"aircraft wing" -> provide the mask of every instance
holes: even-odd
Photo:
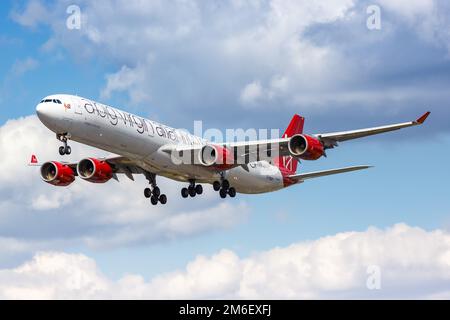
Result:
[[[275,139],[235,142],[220,144],[222,143],[212,143],[211,145],[217,146],[221,148],[225,148],[233,156],[235,166],[246,164],[251,162],[270,159],[277,156],[290,156],[288,145],[291,138],[279,138]],[[338,142],[350,140],[391,131],[398,130],[404,128],[423,124],[431,112],[427,112],[414,121],[389,125],[362,129],[339,132],[314,134],[313,136],[320,140],[323,144],[325,149],[333,148],[338,145]],[[198,159],[198,154],[205,145],[168,145],[161,148],[162,151],[169,153],[176,152],[191,153],[192,159]],[[194,162],[196,165],[201,163]]]
[[[325,147],[326,148],[332,148],[337,146],[337,142],[345,141],[359,138],[382,133],[397,130],[404,128],[423,124],[431,112],[427,112],[414,121],[383,126],[362,129],[347,131],[340,132],[326,133],[314,134],[314,136],[321,140]]]
[[[305,173],[297,174],[288,176],[288,178],[296,182],[302,182],[305,180],[319,177],[331,175],[348,172],[366,169],[373,167],[371,166],[365,165],[361,165],[359,166],[345,167],[343,168],[335,169]]]

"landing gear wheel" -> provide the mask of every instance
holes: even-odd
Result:
[[[227,190],[230,186],[230,184],[228,180],[224,179],[222,182],[222,189],[223,189]]]
[[[151,189],[149,188],[145,188],[144,191],[144,195],[146,198],[150,198],[152,194]]]
[[[70,146],[66,146],[65,149],[65,153],[66,155],[70,155],[71,153],[71,147]]]
[[[59,149],[59,153],[61,156],[65,155],[65,147],[64,146],[60,146]]]
[[[189,187],[188,191],[190,196],[193,197],[195,197],[196,193],[196,189],[193,187]]]
[[[152,196],[151,199],[151,204],[153,205],[157,205],[158,201],[158,198],[154,196]]]
[[[213,186],[214,191],[219,191],[221,187],[221,185],[219,181],[214,181]]]
[[[160,196],[161,192],[159,187],[156,186],[154,187],[152,192],[154,196],[158,198]]]
[[[181,194],[183,198],[187,198],[189,196],[189,192],[187,188],[182,188],[181,190]]]
[[[227,191],[224,189],[220,189],[219,193],[221,198],[223,199],[226,198],[227,194]]]
[[[195,190],[196,194],[201,195],[203,193],[203,189],[202,185],[196,185]]]
[[[228,193],[231,198],[234,198],[236,195],[236,191],[234,187],[230,187],[232,188],[229,188]]]
[[[165,194],[161,194],[159,197],[159,202],[164,205],[165,204],[167,203],[167,196]]]

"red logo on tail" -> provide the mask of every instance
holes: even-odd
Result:
[[[298,160],[290,156],[281,156],[275,159],[274,164],[279,167],[281,171],[287,174],[294,174],[297,169]],[[303,132],[304,122],[304,118],[296,114],[294,115],[285,132],[282,137],[285,138],[291,137],[296,134],[300,134]]]
[[[33,154],[31,157],[30,163],[33,164],[37,164],[38,162],[38,161],[37,157]]]

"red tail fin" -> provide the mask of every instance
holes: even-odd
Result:
[[[279,156],[275,161],[275,165],[279,167],[281,171],[285,172],[289,174],[293,174],[297,171],[297,166],[298,160],[290,156]],[[303,133],[304,121],[304,117],[302,117],[297,114],[295,114],[292,119],[282,137],[285,138],[290,137],[294,135]]]
[[[30,159],[30,163],[29,161],[28,166],[39,166],[39,162],[35,154],[32,154]]]

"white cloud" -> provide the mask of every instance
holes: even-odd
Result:
[[[129,274],[116,281],[107,278],[96,265],[95,261],[83,255],[49,252],[38,253],[33,259],[14,269],[0,270],[0,298],[41,298],[57,299],[72,298],[167,298],[172,299],[187,298],[192,299],[215,298],[261,299],[280,298],[294,299],[303,298],[447,298],[450,281],[450,234],[440,230],[429,231],[400,224],[383,230],[371,228],[363,232],[348,232],[326,237],[313,241],[296,243],[286,247],[255,253],[243,259],[230,250],[222,250],[209,257],[199,256],[187,264],[185,269],[159,275],[146,282],[143,275]],[[370,290],[366,288],[367,266],[378,265],[381,271],[381,290]]]
[[[64,16],[52,15],[54,21],[41,21],[53,27],[55,41],[46,42],[64,46],[76,56],[105,58],[119,65],[119,71],[106,76],[106,84],[101,91],[101,96],[107,99],[115,92],[126,92],[134,103],[147,102],[150,96],[156,95],[160,99],[170,100],[173,95],[166,92],[176,91],[185,104],[190,103],[197,105],[204,103],[205,95],[220,99],[224,91],[235,101],[240,99],[244,104],[258,97],[257,81],[252,84],[253,79],[259,79],[270,88],[272,80],[280,77],[286,83],[291,80],[297,86],[323,86],[344,72],[329,72],[344,65],[339,56],[327,48],[318,46],[306,40],[302,33],[313,24],[328,23],[344,18],[348,10],[354,6],[353,0],[332,0],[325,5],[309,1],[231,1],[218,7],[212,3],[190,0],[179,2],[141,2],[115,1],[113,10],[104,3],[82,2],[81,9],[84,21],[79,31],[73,32],[61,27]],[[274,92],[269,90],[261,96],[262,100],[273,99]],[[51,13],[61,12],[67,2],[57,4]],[[27,8],[22,15],[24,21],[30,15]],[[292,96],[292,91],[284,90],[288,97]],[[248,87],[241,83],[247,78]],[[161,87],[165,87],[165,92],[159,92]],[[17,20],[21,21],[21,15],[17,14]],[[318,74],[325,70],[328,74]]]
[[[40,23],[49,25],[53,30],[53,36],[43,45],[53,51],[63,47],[77,58],[106,61],[118,70],[106,76],[106,82],[100,92],[102,98],[108,99],[115,93],[125,93],[133,104],[155,103],[163,113],[176,111],[177,122],[193,115],[192,110],[200,111],[211,106],[233,108],[260,106],[273,111],[283,108],[312,111],[334,108],[341,112],[361,107],[361,101],[351,97],[361,97],[367,103],[372,103],[385,113],[385,105],[394,105],[403,110],[429,101],[427,85],[439,87],[438,98],[445,101],[446,87],[440,88],[438,81],[413,82],[415,97],[405,96],[400,100],[383,95],[386,90],[400,90],[408,85],[403,78],[386,82],[394,73],[404,74],[422,65],[425,70],[430,62],[420,58],[421,54],[409,55],[410,51],[429,48],[413,37],[428,39],[438,46],[450,48],[449,36],[448,9],[442,2],[429,0],[401,1],[382,1],[382,30],[372,33],[365,28],[366,2],[354,0],[333,0],[326,3],[305,0],[229,1],[218,6],[214,3],[194,0],[185,1],[145,2],[115,1],[113,6],[106,2],[80,1],[82,24],[80,31],[73,32],[64,28],[66,16],[62,15],[70,1],[55,2],[47,14],[51,19],[31,18],[28,7],[36,6],[37,0],[31,2],[22,13],[15,13],[15,19],[22,24],[34,25]],[[406,31],[412,31],[407,40],[415,45],[399,47],[395,56],[406,57],[397,62],[388,49],[395,43],[403,43]]]
[[[246,85],[244,89],[242,90],[240,98],[241,102],[245,104],[251,104],[255,103],[258,99],[262,97],[263,93],[263,90],[260,82],[259,81],[255,81]]]
[[[417,18],[422,17],[426,17],[433,14],[433,11],[435,7],[433,0],[398,0],[394,1],[380,0],[377,2],[385,9],[395,13],[411,21]]]
[[[46,23],[44,22],[50,23],[51,21],[49,14],[49,9],[44,6],[41,1],[37,0],[32,0],[27,3],[25,8],[21,12],[13,11],[11,14],[12,19],[21,25],[26,27],[30,27],[34,28],[41,23]]]
[[[31,154],[37,154],[40,163],[51,160],[76,162],[88,156],[99,157],[109,155],[103,151],[72,142],[72,156],[62,159],[58,153],[59,143],[51,132],[40,123],[36,116],[11,120],[0,127],[0,149],[2,153],[0,160],[0,166],[6,170],[0,170],[0,233],[7,232],[12,239],[17,238],[25,243],[46,242],[38,248],[53,248],[52,243],[56,248],[60,240],[94,248],[114,247],[137,244],[158,242],[193,236],[230,228],[246,219],[251,209],[242,201],[222,201],[212,189],[206,185],[204,194],[193,199],[183,199],[179,193],[184,184],[158,177],[158,183],[162,191],[168,195],[168,205],[153,207],[143,195],[143,189],[149,184],[143,177],[137,176],[135,182],[129,180],[125,177],[120,177],[120,184],[113,180],[103,185],[92,184],[78,179],[67,188],[54,187],[40,180],[39,167],[27,167]]]
[[[256,106],[260,103],[266,103],[271,101],[275,99],[282,98],[282,95],[286,93],[288,89],[289,83],[289,79],[285,76],[275,75],[270,81],[268,87],[263,87],[260,81],[254,81],[245,86],[240,95],[240,101],[244,106],[248,107],[252,107]]]
[[[213,106],[219,110],[225,107],[232,113],[234,108],[261,106],[273,113],[281,108],[293,111],[301,109],[331,119],[333,113],[321,112],[325,109],[335,108],[338,112],[353,112],[370,103],[383,112],[390,113],[386,104],[400,112],[408,108],[422,108],[424,103],[429,103],[429,89],[436,87],[436,106],[444,102],[448,91],[439,79],[428,74],[423,77],[417,77],[418,70],[427,70],[431,65],[437,65],[443,48],[450,48],[450,31],[447,17],[450,7],[443,2],[428,0],[402,1],[382,1],[382,30],[371,33],[365,26],[367,2],[360,0],[333,0],[326,3],[305,0],[227,1],[218,6],[213,2],[197,1],[115,1],[113,6],[109,1],[80,1],[82,21],[81,29],[74,32],[64,27],[66,16],[61,14],[72,1],[60,1],[48,6],[47,19],[39,19],[28,8],[39,5],[37,0],[32,0],[23,11],[14,12],[15,20],[24,25],[46,24],[52,28],[53,34],[43,46],[48,50],[56,51],[62,47],[78,59],[90,59],[108,62],[116,71],[105,76],[105,84],[100,91],[102,98],[109,99],[115,93],[122,93],[128,96],[132,104],[145,105],[150,101],[160,109],[161,117],[170,116],[180,122]],[[385,96],[385,91],[401,91],[410,84],[413,88],[414,96]],[[433,62],[423,58],[426,54],[421,50],[434,50]]]
[[[112,74],[108,74],[106,77],[107,82],[105,87],[102,90],[100,95],[102,99],[109,99],[114,92],[128,92],[131,102],[135,104],[147,101],[149,101],[150,97],[148,90],[149,89],[145,89],[146,77],[145,68],[139,65],[135,68],[130,68],[126,66],[122,66],[118,72]]]
[[[11,70],[12,74],[16,76],[20,76],[38,67],[39,63],[36,59],[29,57],[23,60],[17,60],[13,65]]]

